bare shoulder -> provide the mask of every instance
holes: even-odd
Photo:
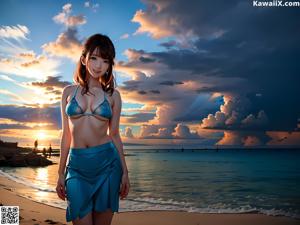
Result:
[[[63,88],[62,95],[63,98],[67,98],[70,94],[71,93],[75,90],[76,86],[75,84],[70,84],[72,85],[68,85]]]
[[[63,88],[63,93],[64,93],[68,94],[66,93],[71,92],[76,88],[76,85],[74,84],[70,84],[72,85],[68,85]]]
[[[121,102],[121,95],[119,90],[115,88],[113,94],[112,93],[113,104],[116,104],[114,103],[120,104]]]
[[[116,88],[115,88],[112,96],[114,97],[112,98],[120,98],[121,96],[120,91]]]

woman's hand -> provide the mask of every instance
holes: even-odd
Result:
[[[57,194],[60,199],[65,200],[66,196],[65,187],[65,177],[63,175],[59,175],[59,177],[57,183],[56,190]]]
[[[120,188],[120,193],[119,191],[121,199],[122,200],[127,196],[129,192],[130,184],[129,180],[128,173],[124,173],[122,176],[122,180]]]

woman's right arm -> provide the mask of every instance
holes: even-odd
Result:
[[[69,125],[68,118],[65,112],[65,110],[67,102],[67,98],[70,92],[71,86],[66,86],[63,90],[61,101],[61,109],[62,127],[62,131],[60,147],[60,160],[59,164],[58,175],[64,177],[67,158],[69,153],[69,149],[71,141],[71,135]]]

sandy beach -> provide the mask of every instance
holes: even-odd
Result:
[[[145,211],[143,212],[123,212],[115,213],[112,223],[114,225],[155,225],[153,224],[162,225],[202,225],[225,224],[236,225],[240,224],[245,225],[251,225],[255,224],[266,225],[294,225],[299,224],[299,220],[285,217],[277,217],[260,214],[207,214],[172,211]],[[65,210],[35,202],[17,195],[14,190],[25,187],[23,185],[10,180],[0,175],[0,194],[1,198],[0,202],[4,205],[19,206],[20,210],[20,224],[28,225],[39,224],[73,224],[71,223],[67,223],[65,219]]]

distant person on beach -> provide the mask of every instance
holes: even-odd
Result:
[[[43,151],[43,156],[46,157],[47,157],[46,148],[44,146]]]
[[[48,149],[49,157],[50,158],[51,158],[52,150],[51,143]]]
[[[35,140],[34,143],[33,153],[37,153],[38,144],[38,140]]]
[[[59,198],[63,200],[67,199],[66,220],[78,225],[81,224],[87,225],[98,224],[107,225],[111,224],[114,213],[119,211],[119,198],[122,200],[128,195],[130,186],[128,171],[123,150],[123,146],[119,131],[120,116],[122,103],[120,92],[115,87],[115,82],[113,72],[115,53],[114,45],[108,36],[100,34],[95,34],[87,39],[83,46],[83,50],[77,65],[73,80],[76,84],[67,86],[63,90],[61,104],[62,130],[60,153],[60,158],[56,191]]]

